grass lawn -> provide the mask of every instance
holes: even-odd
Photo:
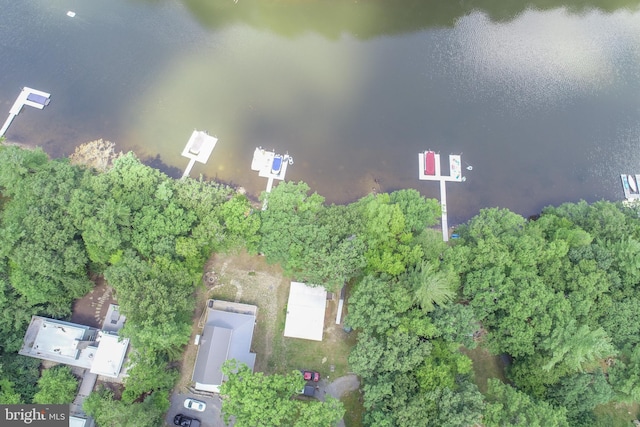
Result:
[[[633,420],[637,419],[640,414],[640,407],[637,403],[633,404],[610,403],[605,405],[598,405],[593,411],[596,416],[597,421],[596,425],[606,427],[628,427],[633,426]]]
[[[469,357],[473,361],[474,379],[481,393],[486,394],[488,387],[488,378],[495,378],[499,379],[503,382],[507,383],[504,369],[504,365],[500,357],[491,355],[488,350],[487,350],[479,346],[472,350],[467,349],[463,347],[461,351]]]
[[[342,403],[344,404],[345,410],[344,422],[346,427],[362,427],[362,418],[364,413],[364,409],[362,405],[362,392],[359,390],[355,390],[344,395],[341,399]]]
[[[323,378],[336,378],[349,373],[347,358],[352,348],[356,343],[356,332],[345,333],[341,326],[335,324],[335,317],[338,301],[327,301],[323,342],[283,337],[285,322],[288,292],[284,295],[282,308],[278,312],[272,353],[268,363],[268,370],[272,372],[278,372],[282,373],[293,370],[302,369],[314,370],[320,372]]]

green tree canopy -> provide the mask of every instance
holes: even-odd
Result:
[[[75,398],[78,386],[78,380],[71,372],[69,366],[56,366],[49,369],[44,370],[41,377],[38,381],[38,390],[33,398],[33,402],[39,404],[70,404]]]
[[[244,364],[238,365],[235,360],[229,360],[222,366],[222,372],[229,378],[221,385],[220,394],[223,398],[222,405],[222,413],[227,424],[232,416],[236,426],[271,426],[284,425],[305,426],[309,425],[326,426],[334,425],[344,416],[344,409],[339,401],[329,397],[325,402],[310,402],[292,399],[303,389],[305,382],[298,370],[285,375],[276,374],[266,375],[260,372],[254,373]]]

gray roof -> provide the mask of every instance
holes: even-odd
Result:
[[[194,368],[193,381],[202,385],[212,385],[217,386],[222,384],[223,378],[221,367],[224,362],[229,359],[234,359],[249,366],[253,370],[255,362],[255,353],[250,352],[251,344],[255,322],[255,306],[247,306],[254,308],[253,313],[242,313],[219,310],[215,308],[208,308],[207,319],[200,341],[196,363]]]

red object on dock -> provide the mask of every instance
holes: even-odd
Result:
[[[432,151],[426,151],[425,154],[425,175],[435,175],[435,153]]]

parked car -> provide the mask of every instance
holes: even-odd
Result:
[[[311,381],[318,382],[320,378],[320,376],[319,372],[312,371],[302,370],[303,377],[305,381]]]
[[[315,395],[316,388],[312,385],[307,384],[304,387],[299,393],[305,396],[312,397]]]
[[[181,414],[177,414],[174,418],[174,425],[176,425],[182,427],[200,427],[201,425],[200,420]]]
[[[194,410],[199,412],[203,412],[206,408],[206,403],[195,399],[190,398],[186,398],[184,402],[184,407],[188,409]]]

